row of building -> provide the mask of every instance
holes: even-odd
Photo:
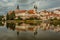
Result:
[[[15,19],[18,19],[18,15],[19,16],[23,19],[27,19],[25,18],[29,19],[31,17],[36,17],[40,19],[45,20],[52,18],[52,19],[56,17],[58,19],[60,19],[60,9],[58,9],[51,11],[43,10],[38,12],[37,10],[37,6],[35,5],[33,9],[29,10],[20,10],[19,8],[19,4],[16,9],[15,11],[14,9],[15,15]],[[8,13],[10,15],[13,11],[10,10]]]

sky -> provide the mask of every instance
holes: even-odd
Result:
[[[10,10],[15,10],[17,5],[21,6],[20,7],[20,10],[26,9],[25,10],[33,9],[33,5],[37,5],[38,9],[38,10],[42,10],[55,8],[59,8],[60,6],[60,0],[0,0],[0,13],[1,15],[5,14]]]

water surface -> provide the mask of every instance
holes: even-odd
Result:
[[[34,24],[36,25],[34,25],[23,23],[7,23],[1,22],[0,25],[0,40],[60,40],[60,32],[56,32],[51,30],[42,30],[43,26],[42,28],[40,27],[45,25],[42,25],[42,23],[38,25]],[[47,26],[48,26],[48,25],[47,24]]]

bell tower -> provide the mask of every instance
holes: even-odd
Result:
[[[37,13],[37,9],[38,9],[37,5],[34,5],[34,9],[35,13]]]
[[[19,6],[18,4],[16,9],[20,10],[19,9]]]

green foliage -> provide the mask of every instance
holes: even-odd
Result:
[[[22,20],[23,19],[19,16],[18,15],[18,20]]]
[[[39,18],[35,17],[31,17],[28,19],[25,20],[39,20]]]
[[[9,20],[9,16],[7,12],[6,19]]]
[[[14,23],[6,23],[6,27],[11,29],[14,30],[15,30],[15,28],[16,24]]]
[[[0,26],[4,26],[4,23],[3,25],[1,21],[0,23]]]
[[[15,16],[15,12],[13,11],[10,16],[10,20],[14,20]]]
[[[53,19],[48,19],[51,21],[53,21]]]
[[[50,24],[55,26],[60,25],[60,19],[54,18],[55,19],[50,19]]]
[[[32,17],[30,17],[30,20],[34,20],[34,18]]]
[[[56,17],[52,20],[58,20]]]
[[[9,16],[7,12],[6,18],[7,16],[7,20],[14,20],[15,16],[15,12],[13,11]]]
[[[48,19],[51,21],[58,20],[56,17],[53,19]]]
[[[2,21],[3,16],[4,15],[0,16],[0,21]]]

